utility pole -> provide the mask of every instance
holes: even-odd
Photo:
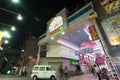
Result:
[[[40,53],[41,47],[39,46],[38,52],[37,56],[36,65],[39,65],[40,55]]]

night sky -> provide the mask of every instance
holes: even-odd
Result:
[[[3,8],[10,10],[17,13],[20,13],[23,17],[24,18],[23,21],[19,21],[17,20],[15,15],[11,13],[4,11],[0,10],[0,23],[3,23],[16,26],[16,31],[11,33],[12,35],[11,39],[8,41],[10,41],[9,45],[13,48],[19,48],[19,47],[29,34],[30,35],[35,36],[37,38],[45,32],[46,30],[47,25],[46,24],[48,20],[49,20],[56,15],[59,11],[65,7],[70,11],[68,12],[72,12],[75,8],[79,7],[83,7],[81,6],[85,5],[85,1],[83,0],[20,0],[20,3],[19,4],[15,4],[10,1],[12,0],[0,0],[0,7]],[[9,29],[9,27],[8,26],[0,25],[0,29]]]

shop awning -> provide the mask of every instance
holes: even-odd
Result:
[[[90,34],[88,28],[89,26],[93,25],[93,23],[87,20],[85,21],[84,21],[80,23],[73,27],[72,27],[68,30],[66,31],[68,31],[66,35],[65,35],[57,41],[59,43],[71,48],[77,51],[80,49],[81,45],[84,41],[90,41]]]

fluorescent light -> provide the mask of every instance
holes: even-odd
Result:
[[[80,49],[78,47],[66,41],[62,40],[58,40],[57,42],[68,47],[73,49],[74,50],[78,51]]]
[[[60,34],[64,35],[66,33],[64,31]]]

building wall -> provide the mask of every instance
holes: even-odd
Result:
[[[30,36],[28,37],[27,38],[25,42],[24,41],[22,48],[24,51],[24,59],[23,66],[26,66],[26,70],[28,74],[31,74],[32,69],[36,62],[35,60],[37,59],[38,47],[37,42],[38,44],[38,42],[37,38],[33,37],[34,36]],[[30,56],[34,58],[34,60],[29,58]]]
[[[90,4],[89,2],[89,4],[80,9],[73,14],[69,17],[68,18],[68,26],[70,27],[74,27],[75,25],[80,23],[85,20],[89,18],[89,13],[90,15],[93,11],[92,6]],[[83,15],[83,13],[84,13],[84,14]]]
[[[74,51],[64,46],[60,45],[49,45],[47,55],[46,57],[60,57],[73,59],[78,60],[78,56],[75,55]]]
[[[68,59],[62,59],[63,65],[63,69],[64,69],[66,65],[68,69],[70,71],[75,71],[76,70],[76,66],[74,65],[70,65],[70,60]]]

